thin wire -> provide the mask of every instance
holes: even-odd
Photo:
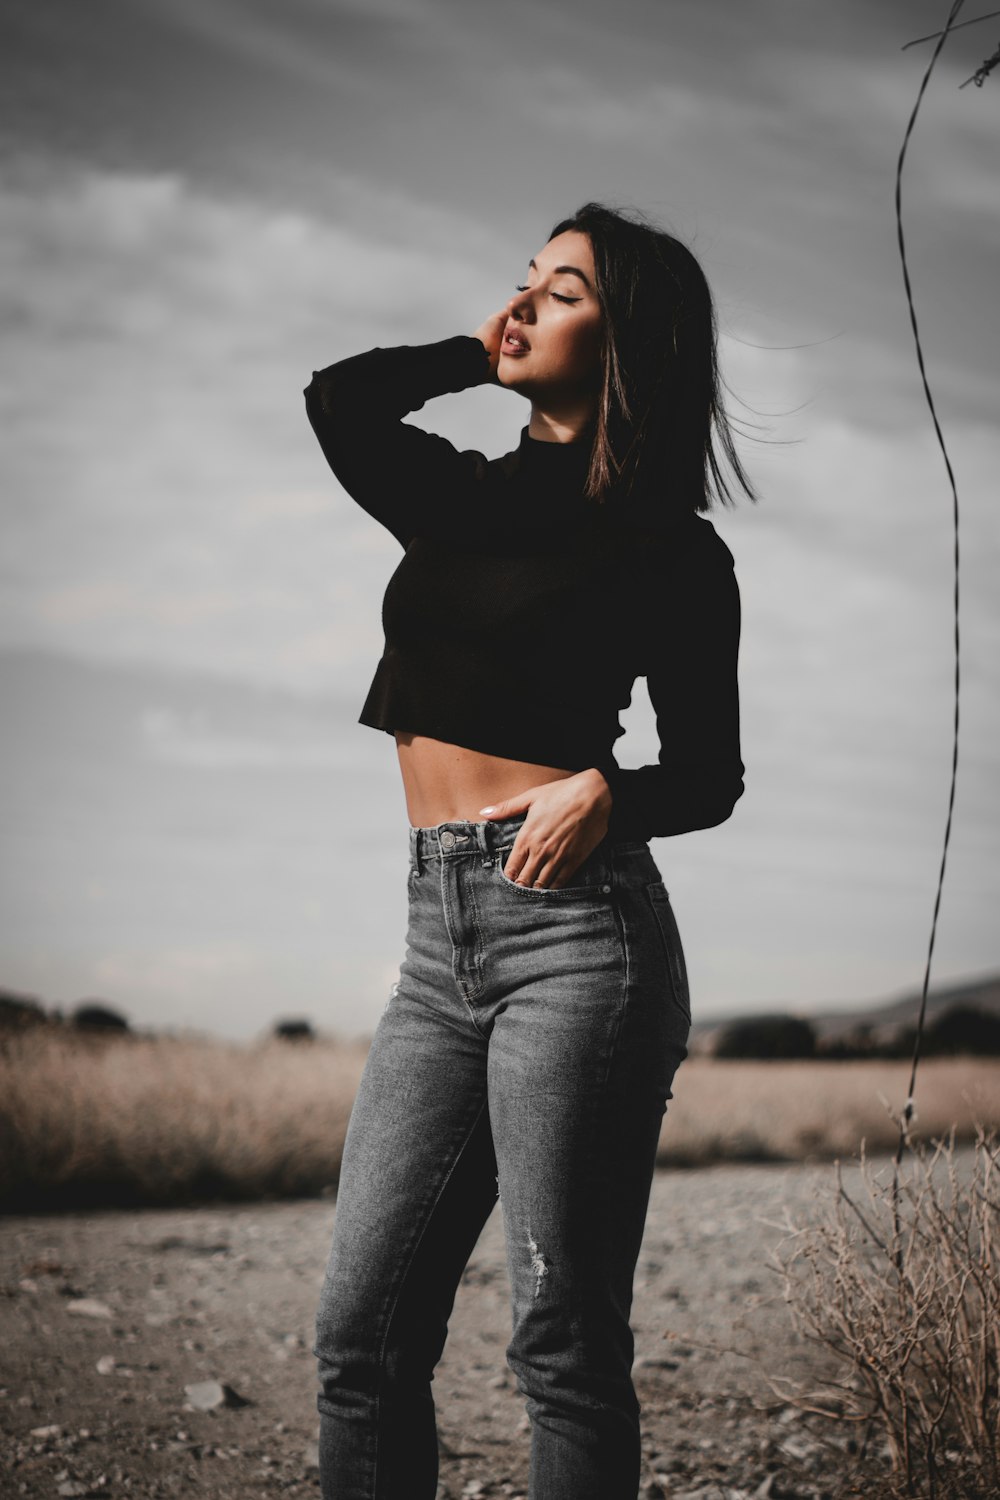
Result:
[[[924,75],[906,131],[897,166],[895,200],[898,241],[906,293],[922,382],[951,486],[953,501],[954,555],[954,717],[951,777],[946,825],[929,941],[911,1068],[907,1100],[900,1119],[899,1139],[894,1160],[897,1171],[908,1142],[909,1128],[914,1112],[914,1092],[926,1014],[930,970],[941,900],[954,805],[957,774],[959,734],[960,652],[959,619],[959,515],[957,486],[927,378],[913,300],[905,249],[901,211],[901,179],[906,150],[931,73],[964,0],[954,0],[945,26]],[[896,1214],[896,1242],[899,1246],[897,1196],[899,1179],[894,1177],[894,1210]]]
[[[987,20],[1000,15],[1000,11],[994,11],[958,24],[957,26],[946,26],[945,32],[933,33],[904,44],[901,50],[905,50],[910,47],[926,41],[932,40],[936,37],[944,38],[949,32]]]

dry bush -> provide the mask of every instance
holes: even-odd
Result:
[[[823,1214],[815,1223],[793,1230],[778,1253],[787,1302],[800,1333],[835,1357],[841,1373],[814,1392],[792,1391],[795,1404],[839,1419],[875,1425],[883,1431],[893,1463],[893,1493],[968,1500],[1000,1494],[1000,1268],[996,1259],[1000,1227],[1000,1144],[994,1134],[980,1131],[970,1162],[959,1163],[953,1135],[929,1148],[917,1144],[895,1173],[892,1162],[876,1169],[862,1156],[857,1188],[848,1192],[840,1166]]]
[[[0,1206],[25,1209],[115,1203],[175,1203],[207,1198],[252,1198],[312,1194],[336,1183],[346,1126],[365,1056],[365,1048],[320,1041],[304,1046],[271,1039],[249,1047],[195,1038],[80,1037],[52,1027],[7,1036],[0,1051]]]

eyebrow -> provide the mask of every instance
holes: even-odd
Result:
[[[568,273],[577,275],[584,283],[588,288],[592,290],[591,283],[583,271],[574,266],[568,265],[562,265],[554,268],[554,274],[563,273]],[[529,267],[538,270],[535,260],[532,258],[529,262]]]

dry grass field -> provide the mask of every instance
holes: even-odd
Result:
[[[184,1203],[315,1195],[335,1188],[347,1122],[366,1048],[323,1040],[295,1043],[274,1039],[247,1046],[202,1038],[95,1037],[45,1025],[6,1035],[0,1044],[0,1209]],[[887,1105],[898,1112],[905,1099],[909,1065],[901,1062],[726,1062],[694,1057],[681,1066],[665,1120],[660,1155],[661,1165],[698,1166],[720,1161],[796,1161],[855,1156],[864,1138],[869,1152],[893,1147],[897,1135]],[[916,1133],[927,1140],[956,1126],[959,1141],[973,1140],[977,1122],[988,1129],[1000,1126],[1000,1060],[926,1059],[918,1079]]]
[[[726,1160],[783,1161],[856,1157],[863,1139],[870,1153],[893,1149],[899,1136],[894,1120],[905,1104],[910,1061],[725,1061],[690,1057],[678,1072],[661,1139],[660,1164],[697,1165]],[[925,1058],[917,1071],[915,1136],[929,1141],[955,1127],[957,1141],[972,1142],[977,1120],[988,1130],[1000,1124],[1000,1058]]]

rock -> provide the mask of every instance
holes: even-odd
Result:
[[[66,1305],[67,1311],[76,1315],[94,1318],[106,1318],[110,1319],[113,1315],[112,1310],[103,1302],[97,1299],[84,1297],[68,1301]]]
[[[315,1470],[319,1470],[319,1445],[318,1440],[313,1440],[306,1443],[302,1451],[302,1462],[307,1469]]]
[[[790,1435],[782,1439],[780,1444],[781,1452],[785,1455],[800,1462],[805,1462],[814,1457],[819,1451],[817,1444],[806,1438],[794,1435]]]
[[[66,1480],[58,1485],[57,1490],[58,1495],[64,1497],[74,1497],[87,1496],[90,1492],[90,1487],[87,1485],[74,1480]]]
[[[207,1411],[223,1407],[237,1408],[252,1404],[249,1400],[241,1396],[229,1385],[212,1380],[185,1385],[184,1390],[190,1404],[197,1410]]]
[[[57,1424],[53,1424],[30,1429],[30,1436],[35,1438],[44,1440],[56,1438],[60,1436],[62,1432],[62,1428]]]
[[[54,1275],[63,1274],[63,1267],[55,1250],[51,1249],[44,1249],[41,1254],[22,1266],[23,1274],[28,1277],[35,1277],[41,1275]]]

